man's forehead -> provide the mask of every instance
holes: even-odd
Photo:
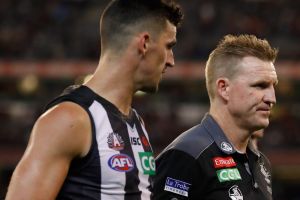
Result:
[[[262,60],[256,57],[251,56],[247,56],[247,57],[242,58],[240,62],[241,68],[242,69],[245,71],[250,72],[261,72],[272,73],[276,74],[276,70],[273,62],[272,61],[268,61]]]
[[[245,57],[240,61],[240,65],[238,68],[239,74],[242,75],[252,76],[254,78],[265,77],[263,78],[274,79],[272,80],[278,83],[276,70],[273,62],[271,61],[265,61],[258,58],[251,56],[247,56],[249,57]]]

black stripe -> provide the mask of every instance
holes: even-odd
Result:
[[[135,123],[138,134],[141,141],[141,143],[143,146],[144,151],[147,152],[153,152],[151,145],[143,130],[141,123],[142,123],[137,113],[135,113],[134,116],[134,123]],[[144,140],[146,141],[143,141]]]
[[[146,134],[144,132],[142,127],[141,127],[143,122],[141,120],[137,113],[135,113],[135,120],[136,128],[138,133],[145,152],[150,152],[154,153],[153,152],[150,142],[146,136]],[[152,180],[152,176],[150,175],[149,174],[148,180],[149,186]],[[142,141],[145,140],[147,141]]]

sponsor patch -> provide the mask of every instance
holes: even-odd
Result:
[[[233,186],[228,190],[229,196],[231,199],[232,200],[243,200],[243,196],[241,190],[237,187],[239,186],[235,185]]]
[[[109,148],[113,149],[117,151],[123,150],[125,145],[124,146],[124,142],[122,138],[118,133],[113,132],[109,134],[107,138],[107,141]]]
[[[141,160],[141,165],[143,169],[143,173],[149,175],[155,175],[155,160],[152,152],[139,152],[140,162]]]
[[[108,159],[108,164],[110,168],[116,171],[123,172],[127,172],[131,171],[134,167],[134,163],[130,156],[129,156],[125,154],[116,154],[112,156],[111,156],[109,160]]]
[[[138,137],[130,137],[130,143],[133,145],[139,145],[140,147],[141,143],[140,138]]]
[[[188,192],[191,185],[192,184],[187,183],[183,181],[178,180],[168,177],[167,178],[165,184],[164,190],[167,191],[178,194],[184,196],[188,197]]]
[[[231,146],[232,145],[227,142],[222,142],[221,145],[221,149],[226,152],[233,152],[233,147]]]
[[[233,158],[231,157],[214,157],[213,159],[214,167],[217,168],[227,168],[236,166],[236,164]]]
[[[241,180],[241,177],[239,172],[237,168],[230,168],[228,169],[221,169],[216,171],[218,178],[219,182],[231,181],[236,180]]]

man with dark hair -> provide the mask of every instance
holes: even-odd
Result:
[[[206,200],[211,199],[220,200],[243,200],[272,199],[270,166],[266,157],[253,147],[250,138],[253,133],[268,126],[271,109],[276,102],[274,87],[278,82],[274,64],[277,54],[277,50],[271,47],[267,41],[259,39],[252,35],[241,35],[237,36],[227,35],[210,55],[206,65],[206,84],[210,101],[210,110],[200,124],[183,133],[176,139],[158,156],[156,164],[157,172],[154,182],[152,199],[158,200],[173,199]]]
[[[99,64],[92,77],[82,85],[68,88],[64,93],[49,104],[45,113],[38,119],[33,128],[28,146],[21,160],[14,171],[6,198],[7,200],[24,199],[32,200],[37,199],[73,199],[123,200],[150,199],[150,179],[155,173],[155,166],[153,154],[144,125],[141,118],[131,106],[133,96],[136,91],[156,92],[162,75],[168,67],[174,67],[174,59],[172,49],[176,42],[176,30],[182,19],[182,15],[180,7],[172,1],[164,2],[160,0],[113,0],[106,8],[101,17],[100,25],[101,43],[101,54]]]

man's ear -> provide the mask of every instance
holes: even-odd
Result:
[[[228,101],[229,99],[229,89],[230,83],[229,79],[224,77],[221,77],[216,80],[216,90],[219,96],[225,100]]]
[[[148,32],[144,32],[140,34],[139,39],[138,48],[139,52],[143,55],[145,55],[149,47],[150,36]]]

